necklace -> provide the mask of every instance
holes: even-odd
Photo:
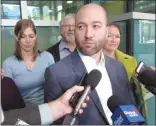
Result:
[[[34,66],[35,62],[29,61],[24,61],[25,64],[28,69],[32,69]]]

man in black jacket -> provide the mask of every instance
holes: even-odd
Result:
[[[60,22],[60,32],[62,39],[57,43],[51,47],[46,50],[51,53],[53,55],[55,62],[60,61],[58,60],[62,59],[67,56],[72,52],[74,51],[76,47],[75,42],[75,36],[74,32],[75,26],[75,15],[73,14],[69,14],[65,16]]]

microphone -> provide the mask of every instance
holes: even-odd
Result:
[[[96,85],[97,86],[101,79],[102,75],[100,71],[96,69],[92,70],[87,76],[85,81],[85,85],[86,85],[84,90],[76,105],[72,114],[71,115],[67,115],[64,120],[63,123],[63,125],[74,125],[77,120],[77,118],[76,120],[78,114],[81,107],[81,105],[85,100],[86,96],[87,97],[91,90],[95,89]]]
[[[73,107],[71,108],[75,108],[75,107],[82,94],[82,92],[77,92],[73,94],[69,101],[70,105],[71,106]],[[86,76],[89,74],[85,72],[82,74],[82,75],[81,79],[80,79],[78,84],[76,85],[81,86],[85,86],[85,82]]]
[[[136,124],[138,125],[145,124],[145,120],[142,115],[141,115],[137,109],[134,105],[130,105],[127,103],[123,101],[122,102],[122,98],[115,95],[112,96],[108,99],[107,104],[110,110],[113,114],[111,117],[112,121],[113,121],[113,125],[136,125]]]
[[[100,71],[96,69],[95,69],[91,71],[88,75],[86,79],[86,83],[85,81],[86,85],[85,90],[84,90],[82,95],[79,100],[74,110],[74,115],[77,115],[80,108],[81,108],[81,104],[85,101],[86,96],[88,95],[91,90],[92,90],[97,86],[101,79],[102,75]]]

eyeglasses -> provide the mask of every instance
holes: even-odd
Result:
[[[75,25],[63,25],[62,27],[69,28],[72,27],[70,28],[75,28]]]

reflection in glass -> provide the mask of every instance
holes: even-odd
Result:
[[[139,1],[134,1],[134,11],[138,12],[149,13],[155,13],[155,7],[156,9],[155,1],[151,0],[150,1],[146,0],[147,1],[141,1],[137,0]]]
[[[2,57],[1,62],[1,63],[8,57],[14,53],[15,46],[14,35],[14,27],[1,27],[1,36],[2,34],[1,39],[1,59]]]
[[[99,4],[105,8],[108,16],[119,15],[125,13],[126,13],[126,1],[122,0],[114,0],[116,1],[112,0],[97,0],[99,1],[95,0],[91,0],[92,4],[93,3]]]
[[[36,27],[38,37],[39,49],[43,51],[44,50],[45,50],[59,41],[59,37],[60,35],[59,31],[59,27],[53,27],[55,26],[51,27]]]
[[[137,59],[139,61],[143,61],[147,64],[151,66],[155,66],[155,21],[147,20],[135,20],[134,23],[134,55]]]
[[[33,20],[52,20],[59,21],[61,20],[63,16],[67,15],[69,13],[76,13],[79,8],[84,5],[84,1],[83,0],[79,1],[68,1],[62,0],[64,1],[27,1],[27,6],[29,14],[29,18],[31,18]]]
[[[1,9],[1,13],[2,19],[20,19],[21,18],[20,11],[19,1],[17,0],[15,1],[2,1]]]

